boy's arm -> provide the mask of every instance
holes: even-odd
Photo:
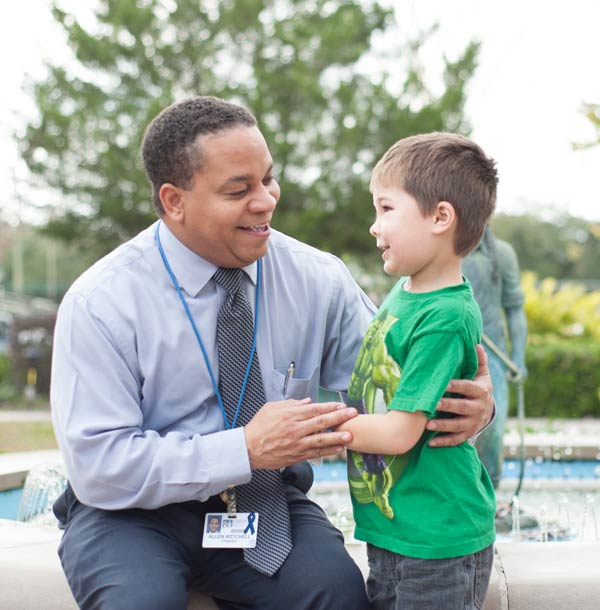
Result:
[[[339,432],[346,431],[351,432],[353,440],[348,444],[346,448],[364,453],[376,453],[389,455],[405,453],[412,449],[424,432],[427,419],[426,415],[421,411],[409,412],[392,410],[385,414],[359,415],[334,429]]]

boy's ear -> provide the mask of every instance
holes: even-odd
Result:
[[[181,222],[184,217],[184,210],[182,192],[183,190],[170,183],[163,183],[160,188],[159,193],[159,197],[165,212],[166,217],[176,222]]]
[[[433,221],[432,228],[433,235],[441,235],[451,229],[456,224],[456,212],[452,204],[446,201],[440,201],[437,205],[432,216]]]

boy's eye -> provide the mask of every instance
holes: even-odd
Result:
[[[383,206],[382,207],[382,211],[385,212],[390,211],[392,208],[389,206],[385,205]]]

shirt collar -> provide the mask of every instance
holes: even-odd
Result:
[[[162,246],[174,274],[181,288],[191,297],[196,297],[198,294],[211,279],[218,267],[199,256],[177,239],[164,222],[160,222],[159,232]],[[252,283],[256,286],[257,276],[257,261],[242,268]]]

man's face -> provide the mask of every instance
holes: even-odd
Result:
[[[272,159],[263,136],[257,127],[237,126],[218,133],[200,136],[198,141],[203,161],[202,169],[196,173],[190,190],[180,189],[182,214],[177,220],[174,228],[177,236],[186,246],[205,259],[220,267],[244,267],[266,254],[270,232],[270,222],[280,195],[280,189],[272,174]]]
[[[209,522],[209,528],[210,532],[217,532],[219,529],[220,524],[218,519],[216,518],[211,518]]]

